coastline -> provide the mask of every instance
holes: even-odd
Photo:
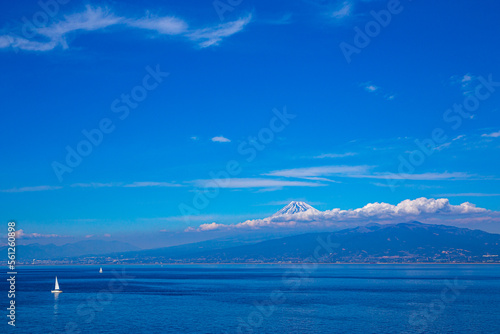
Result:
[[[439,263],[435,262],[423,263],[355,263],[347,262],[337,263],[339,262],[331,263],[317,263],[305,262],[283,263],[253,263],[236,262],[232,263],[154,263],[150,264],[140,263],[114,264],[17,264],[18,267],[39,266],[91,266],[95,267],[106,266],[106,267],[113,266],[195,266],[199,265],[208,266],[233,265],[250,265],[254,266],[261,265],[286,266],[302,265],[306,264],[307,265],[500,265],[500,262],[493,262],[489,263],[481,262],[453,262]]]

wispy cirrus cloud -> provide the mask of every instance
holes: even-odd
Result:
[[[276,190],[281,189],[284,187],[317,187],[324,186],[324,184],[315,182],[297,181],[284,180],[265,178],[232,178],[230,179],[223,180],[205,179],[195,180],[191,182],[198,188],[208,188],[213,187],[217,188],[238,189],[250,188],[261,189],[269,189]]]
[[[62,16],[61,20],[55,20],[43,27],[33,27],[28,33],[18,34],[11,32],[0,35],[0,49],[9,48],[30,51],[44,52],[53,50],[58,47],[69,49],[68,38],[79,33],[95,31],[103,31],[107,28],[124,29],[122,28],[149,30],[159,35],[179,36],[193,42],[202,48],[218,45],[223,39],[242,31],[251,20],[251,15],[234,21],[209,27],[193,28],[183,19],[173,16],[155,16],[148,13],[143,17],[129,17],[117,15],[109,8],[87,5],[84,11]]]
[[[471,174],[463,172],[453,172],[431,173],[424,173],[416,174],[401,173],[397,174],[386,172],[380,173],[374,173],[369,175],[349,176],[352,177],[364,178],[381,179],[386,179],[391,178],[403,180],[427,181],[446,180],[475,180],[479,178],[479,176],[475,174]]]
[[[388,172],[373,172],[374,166],[362,165],[354,166],[335,165],[331,166],[310,167],[289,169],[273,171],[263,175],[306,179],[314,177],[335,177],[354,178],[377,179],[389,179],[412,180],[458,180],[477,179],[478,175],[461,172],[426,173],[416,174],[401,173],[397,174]]]
[[[343,19],[352,15],[354,4],[352,1],[345,1],[339,4],[341,5],[339,6],[331,13],[331,17],[335,19],[339,20]]]
[[[37,186],[25,187],[6,189],[0,190],[0,192],[9,193],[18,193],[31,192],[48,191],[61,189],[64,187],[58,186],[53,186],[44,185],[40,186]]]
[[[458,135],[458,136],[454,138],[450,141],[440,145],[434,148],[434,150],[438,151],[442,151],[444,149],[448,148],[455,142],[466,138],[466,136],[464,135]]]
[[[86,6],[86,10],[82,12],[64,16],[62,20],[52,22],[47,26],[31,29],[28,34],[24,34],[22,37],[14,34],[1,35],[0,39],[5,42],[0,42],[0,46],[4,48],[9,47],[29,51],[49,51],[54,49],[59,45],[64,49],[68,48],[67,38],[70,33],[100,30],[123,22],[123,18],[115,16],[108,8]]]
[[[152,187],[182,187],[183,185],[176,183],[171,182],[145,181],[138,181],[140,182],[125,183],[121,182],[101,183],[96,182],[86,183],[77,183],[70,185],[70,187],[87,188],[101,188],[120,187],[129,188]]]
[[[97,182],[83,183],[75,183],[68,186],[72,188],[112,188],[116,187],[127,188],[160,187],[170,188],[185,187],[190,184],[198,188],[207,188],[211,187],[233,189],[259,189],[263,191],[271,191],[278,190],[288,187],[321,187],[333,182],[337,183],[341,181],[331,179],[331,177],[343,178],[408,180],[419,181],[456,180],[466,180],[489,179],[487,177],[461,172],[426,173],[416,174],[381,172],[373,172],[375,166],[361,165],[348,166],[344,165],[335,165],[331,166],[323,166],[275,170],[261,175],[270,177],[237,178],[221,179],[199,179],[182,183],[159,181],[138,181],[129,183],[119,182],[101,183]],[[0,190],[4,193],[18,193],[59,190],[65,188],[61,186],[55,186],[43,185],[4,189]],[[382,186],[379,182],[373,185]]]
[[[438,194],[434,196],[443,197],[495,197],[500,196],[500,193],[448,193],[444,194]]]
[[[251,21],[252,15],[249,15],[245,17],[232,22],[230,22],[218,25],[218,26],[195,30],[187,34],[187,37],[196,42],[201,48],[205,48],[210,46],[217,45],[225,38],[239,32]]]
[[[348,152],[344,153],[331,153],[323,154],[313,157],[317,159],[332,158],[341,158],[346,157],[353,156],[357,155],[357,153],[351,152]]]
[[[122,184],[120,183],[106,183],[92,182],[90,183],[75,183],[70,185],[70,187],[77,188],[99,188],[114,187],[119,186]]]
[[[126,20],[126,24],[131,27],[133,27],[155,31],[160,34],[169,35],[178,35],[184,33],[188,31],[188,24],[181,19],[174,17],[161,17],[155,16],[148,14],[147,16],[139,19],[130,19]]]
[[[129,188],[148,187],[182,187],[182,185],[180,184],[168,182],[134,182],[129,184],[125,184],[123,187]]]
[[[186,185],[172,182],[157,182],[147,181],[145,182],[139,182],[125,183],[121,182],[101,183],[97,182],[83,183],[75,183],[68,186],[71,188],[109,188],[118,187],[129,188],[152,187],[182,187]],[[29,192],[48,191],[62,189],[65,187],[59,186],[53,186],[44,185],[40,186],[35,186],[15,188],[6,189],[0,190],[0,192],[9,193],[18,193]]]
[[[362,175],[369,172],[372,166],[362,165],[356,166],[335,165],[331,166],[324,166],[312,167],[298,168],[279,170],[270,172],[264,175],[272,176],[276,176],[298,178],[323,177],[331,176],[336,175]]]

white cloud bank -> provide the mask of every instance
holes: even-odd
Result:
[[[361,208],[344,210],[338,208],[324,211],[311,210],[291,215],[274,216],[262,219],[247,220],[241,223],[229,225],[213,223],[200,225],[197,229],[189,228],[185,231],[202,231],[225,230],[272,228],[289,228],[312,227],[320,228],[331,227],[352,227],[371,223],[402,222],[414,220],[425,222],[438,220],[445,224],[447,220],[464,223],[472,223],[485,220],[500,221],[500,213],[477,207],[473,203],[466,202],[459,205],[452,205],[447,198],[431,199],[422,197],[414,200],[405,200],[396,205],[385,203],[370,203]]]
[[[500,137],[500,131],[496,132],[495,132],[488,134],[482,134],[482,137],[496,138]]]
[[[30,233],[25,233],[23,229],[20,229],[15,232],[16,238],[17,239],[26,239],[45,238],[57,238],[62,237],[62,236],[55,234],[50,234]]]
[[[216,136],[211,139],[212,142],[226,143],[231,142],[231,140],[223,136]]]
[[[68,15],[64,15],[63,19],[51,21],[47,26],[39,27],[33,25],[25,25],[19,29],[19,33],[10,32],[0,35],[0,49],[12,48],[16,50],[35,51],[41,52],[53,50],[57,47],[68,48],[68,37],[77,33],[93,31],[104,31],[104,29],[114,27],[139,29],[152,31],[159,35],[178,36],[195,43],[201,48],[217,45],[225,38],[242,31],[251,20],[253,16],[249,15],[240,19],[211,27],[193,28],[184,20],[173,16],[154,16],[150,14],[140,18],[132,18],[115,15],[109,8],[95,7],[88,5],[84,11]]]

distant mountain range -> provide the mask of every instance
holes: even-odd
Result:
[[[61,246],[33,244],[18,247],[17,259],[19,263],[30,263],[35,259],[44,263],[291,263],[306,262],[311,261],[325,263],[345,262],[352,263],[392,263],[495,262],[500,263],[500,235],[482,231],[443,225],[424,224],[415,221],[406,223],[384,225],[374,224],[337,231],[300,234],[285,237],[262,233],[249,234],[244,237],[229,237],[170,247],[142,250],[125,242],[89,240]],[[317,212],[315,208],[303,202],[292,202],[271,217],[292,215],[305,212]],[[0,251],[6,252],[6,247],[1,247]]]
[[[229,239],[207,241],[171,247],[145,250],[120,251],[102,255],[82,249],[77,252],[81,254],[87,253],[92,255],[74,255],[75,249],[71,253],[69,245],[61,246],[68,250],[68,253],[62,253],[58,250],[51,254],[53,260],[57,259],[66,263],[297,263],[310,261],[324,263],[407,263],[500,262],[500,235],[481,231],[442,225],[433,225],[416,222],[388,225],[376,224],[333,232],[310,233],[250,243],[244,243]],[[30,257],[36,258],[34,253],[30,253]],[[26,250],[19,253],[26,256]]]
[[[16,248],[16,260],[19,262],[26,262],[30,263],[34,260],[52,260],[73,257],[108,254],[109,253],[134,251],[140,249],[137,247],[124,242],[114,241],[92,240],[86,240],[59,246],[52,244],[43,245],[36,243],[25,245],[18,245]],[[0,247],[0,252],[7,253],[7,246],[4,247]]]
[[[225,245],[218,245],[213,241],[166,248],[119,254],[122,261],[158,262],[173,263],[180,262],[211,263],[215,262],[228,263],[234,262],[249,263],[278,262],[300,262],[312,260],[325,263],[340,262],[352,262],[356,263],[377,262],[500,262],[500,235],[481,231],[442,225],[434,225],[412,222],[390,225],[382,225],[376,224],[333,232],[311,233],[264,241],[248,245],[240,245],[232,247]],[[315,252],[321,256],[315,256]]]

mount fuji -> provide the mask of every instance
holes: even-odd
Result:
[[[320,211],[311,206],[304,202],[297,201],[293,201],[280,210],[270,217],[274,217],[286,215],[290,215],[303,212],[310,211],[314,213],[319,213]]]

